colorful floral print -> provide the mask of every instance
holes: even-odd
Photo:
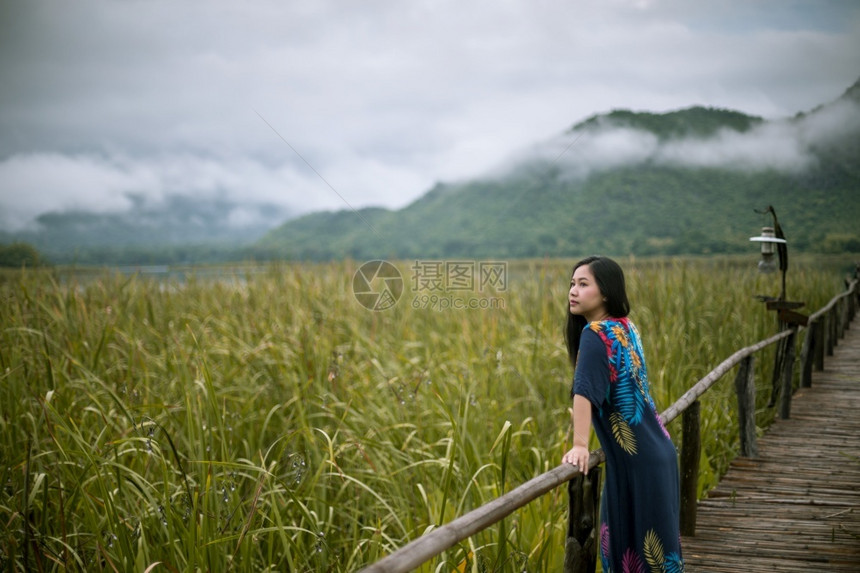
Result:
[[[581,339],[573,393],[583,395],[591,401],[595,431],[606,455],[606,476],[601,506],[600,548],[603,570],[608,573],[676,573],[684,571],[679,532],[679,486],[676,449],[661,421],[651,393],[640,336],[634,324],[625,318],[588,323]]]

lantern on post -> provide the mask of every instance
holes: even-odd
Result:
[[[759,271],[766,273],[776,271],[777,265],[774,260],[774,251],[778,257],[778,267],[781,273],[781,291],[778,298],[766,296],[758,297],[766,302],[767,309],[777,311],[779,331],[790,329],[795,332],[799,326],[806,326],[809,318],[795,310],[804,306],[804,302],[786,300],[786,274],[788,267],[788,257],[787,242],[773,207],[769,206],[765,211],[755,211],[761,214],[771,213],[773,220],[773,226],[764,226],[760,236],[749,238],[751,242],[761,243],[761,258],[758,264]],[[780,410],[782,418],[787,418],[790,401],[791,387],[790,368],[794,355],[794,333],[790,337],[781,339],[776,351],[772,383],[772,391],[769,406],[774,406],[780,392],[784,392]]]
[[[750,242],[759,242],[761,245],[761,258],[758,264],[758,270],[763,273],[773,273],[777,268],[777,264],[774,260],[774,256],[777,244],[784,244],[788,241],[784,239],[775,237],[774,228],[765,226],[762,229],[760,236],[750,238]]]
[[[759,271],[765,273],[773,272],[778,267],[781,273],[781,291],[779,297],[775,300],[771,297],[762,297],[766,302],[768,310],[776,310],[781,323],[788,325],[799,325],[806,326],[807,317],[794,311],[806,303],[786,300],[786,275],[788,267],[788,256],[787,241],[780,225],[773,207],[769,206],[765,211],[755,211],[761,214],[771,214],[773,219],[773,225],[763,227],[760,236],[750,238],[750,242],[758,242],[761,246],[761,258],[758,264]],[[774,260],[775,251],[778,257],[778,265]]]

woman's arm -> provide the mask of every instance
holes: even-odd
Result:
[[[573,401],[572,416],[573,434],[573,447],[562,457],[562,463],[570,463],[579,467],[583,474],[587,475],[588,471],[588,465],[590,454],[588,447],[591,428],[591,402],[583,396],[579,395],[575,395]]]

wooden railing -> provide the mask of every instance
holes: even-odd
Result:
[[[756,457],[754,354],[765,348],[786,338],[786,355],[782,363],[779,417],[789,418],[794,372],[796,338],[802,327],[792,326],[767,339],[737,351],[700,380],[660,415],[665,425],[682,414],[682,447],[680,455],[681,490],[681,533],[687,536],[695,534],[698,475],[701,443],[698,399],[733,367],[739,366],[735,381],[737,397],[741,456]],[[540,496],[581,475],[580,470],[569,464],[563,464],[530,480],[504,495],[418,538],[364,569],[360,573],[402,573],[412,570],[458,543],[496,523]],[[823,370],[825,354],[832,357],[834,348],[855,315],[859,303],[857,273],[847,285],[847,289],[809,317],[800,356],[800,383],[802,387],[811,387],[812,370]],[[592,453],[589,464],[590,469],[603,463],[605,459],[601,449]],[[570,515],[571,520],[594,524],[593,515]],[[583,495],[582,490],[571,495]]]
[[[739,366],[735,379],[738,410],[740,456],[754,458],[757,454],[755,414],[755,390],[754,367],[755,353],[770,345],[785,339],[786,355],[782,361],[781,386],[779,390],[779,418],[789,419],[793,390],[796,338],[801,327],[792,326],[767,339],[737,351],[698,382],[660,415],[666,424],[683,412],[682,429],[682,448],[680,456],[681,488],[681,508],[680,525],[682,535],[691,536],[695,534],[697,502],[698,466],[701,450],[699,405],[698,400],[710,387],[734,366]],[[858,280],[856,277],[848,283],[847,289],[809,317],[800,357],[800,387],[811,387],[812,370],[822,371],[824,366],[824,355],[832,356],[837,340],[843,336],[855,314],[858,303]]]

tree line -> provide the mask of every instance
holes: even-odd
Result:
[[[14,268],[33,267],[43,266],[46,262],[44,258],[35,247],[27,243],[19,242],[15,242],[10,244],[0,244],[0,267]]]

